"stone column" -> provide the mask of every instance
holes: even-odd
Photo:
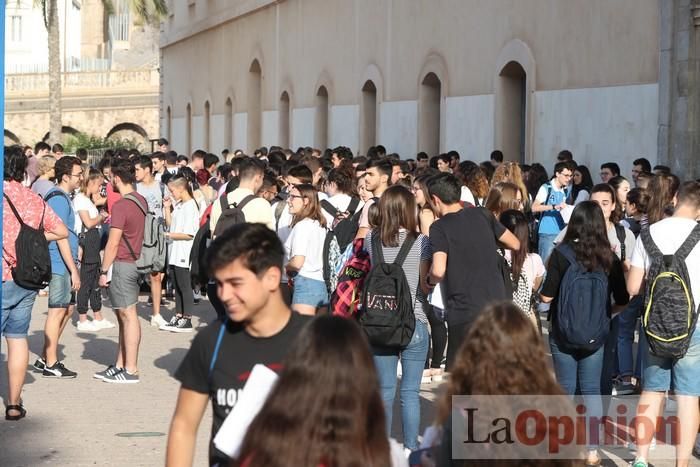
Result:
[[[700,178],[700,0],[659,0],[660,15],[659,42],[660,51],[659,84],[658,160],[660,164],[667,165],[684,180]]]

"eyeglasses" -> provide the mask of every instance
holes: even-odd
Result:
[[[288,197],[288,199],[303,199],[304,197],[305,196],[299,195],[295,195],[289,194]]]
[[[82,171],[76,174],[72,174],[69,176],[74,177],[82,177],[84,175],[84,171]]]

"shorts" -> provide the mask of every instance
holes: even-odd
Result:
[[[683,358],[676,360],[669,358],[662,358],[654,355],[650,352],[648,344],[644,349],[645,355],[645,365],[642,378],[644,391],[663,392],[673,389],[676,395],[700,396],[700,325],[697,325],[687,352]]]
[[[121,262],[114,262],[112,266],[112,276],[108,291],[112,309],[124,309],[136,305],[138,301],[138,295],[140,290],[139,281],[139,274],[135,263]]]
[[[74,296],[71,289],[71,274],[67,272],[64,274],[52,274],[49,285],[48,308],[63,309],[68,308],[71,304],[75,303]]]
[[[292,306],[299,304],[318,307],[327,306],[329,303],[329,297],[325,282],[297,275],[294,279],[294,284],[292,302]]]
[[[37,291],[23,288],[10,279],[2,283],[2,320],[0,324],[0,334],[8,338],[26,338],[29,330],[32,309],[37,295]]]

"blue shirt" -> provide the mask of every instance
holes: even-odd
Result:
[[[542,185],[537,193],[536,200],[545,205],[555,206],[563,203],[567,198],[569,192],[565,189],[555,187],[551,181]],[[563,229],[564,223],[560,212],[555,210],[551,210],[542,212],[538,230],[539,234],[557,235]],[[549,196],[546,195],[549,191]]]
[[[56,191],[60,193],[52,196],[47,202],[49,205],[60,218],[69,230],[68,238],[74,262],[77,263],[78,247],[78,234],[73,230],[75,225],[75,213],[72,202],[68,194],[57,186],[48,191],[46,196],[48,197]],[[52,274],[58,274],[65,275],[68,271],[61,255],[56,241],[49,242],[49,251],[51,259]]]

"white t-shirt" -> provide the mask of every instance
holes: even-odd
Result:
[[[677,251],[697,224],[697,222],[691,219],[676,217],[670,217],[662,220],[650,226],[649,229],[651,236],[658,248],[663,254],[672,254]],[[700,242],[693,249],[686,259],[686,264],[691,284],[691,291],[697,308],[700,298]],[[637,240],[631,258],[631,265],[648,271],[651,263],[640,236]]]
[[[190,235],[194,238],[199,228],[199,211],[196,202],[192,199],[185,202],[179,202],[174,205],[172,215],[172,220],[169,231],[173,233],[178,233]],[[190,268],[190,254],[193,243],[193,238],[189,240],[170,240],[169,263],[172,266]]]
[[[94,204],[87,196],[82,193],[77,193],[73,200],[73,204],[76,215],[75,216],[75,221],[74,232],[80,234],[82,230],[83,224],[82,220],[79,213],[81,211],[87,211],[90,219],[94,219],[98,217],[99,213],[98,209]]]
[[[344,212],[348,209],[352,196],[342,193],[332,196],[327,198],[327,201],[332,205],[340,212]],[[334,221],[334,217],[330,214],[322,207],[322,211],[327,222],[327,226],[332,226]],[[363,205],[364,204],[360,201],[358,205],[357,210],[361,210]]]
[[[538,254],[532,253],[528,253],[522,267],[522,271],[526,278],[530,289],[533,289],[534,282],[536,278],[544,276],[545,272],[545,267],[541,258]],[[511,258],[511,250],[505,250],[505,256],[509,261]]]
[[[323,281],[323,247],[327,230],[323,227],[317,221],[309,219],[304,219],[296,224],[292,229],[284,244],[286,255],[286,263],[294,256],[303,256],[305,259],[302,267],[298,274],[306,278]]]
[[[462,186],[461,189],[460,201],[471,204],[477,207],[477,203],[473,194],[469,188],[465,186]],[[479,197],[478,202],[478,206],[484,206],[485,199]]]

